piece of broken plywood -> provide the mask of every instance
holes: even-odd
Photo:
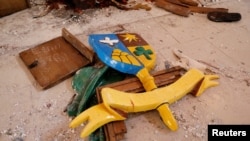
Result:
[[[55,84],[68,77],[78,70],[79,69],[85,66],[91,62],[77,50],[62,37],[58,37],[51,40],[24,51],[20,53],[19,52],[20,57],[23,61],[35,79],[43,89],[50,87]]]

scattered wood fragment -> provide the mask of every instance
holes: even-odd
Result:
[[[174,49],[173,52],[175,56],[179,59],[179,61],[175,63],[175,64],[184,68],[187,70],[189,70],[191,68],[196,68],[204,72],[205,72],[205,71],[207,68],[207,66],[203,64],[192,58],[191,58],[183,53],[182,51],[178,49]]]
[[[189,0],[178,0],[182,3],[190,6],[198,6],[200,4],[196,2],[197,1]]]
[[[155,3],[155,5],[168,11],[181,16],[188,17],[190,13],[197,13],[206,14],[210,12],[228,12],[228,9],[224,8],[214,8],[198,6],[200,5],[198,3],[193,1],[194,0],[156,0]]]
[[[228,9],[224,8],[214,8],[204,7],[200,7],[190,6],[189,8],[191,11],[192,12],[204,14],[206,14],[210,12],[228,12]]]
[[[196,60],[199,62],[204,64],[217,70],[219,70],[219,68],[209,63],[202,60]]]
[[[33,15],[33,18],[39,18],[44,16],[51,12],[53,10],[52,6],[49,5],[45,7],[44,10],[40,11],[40,12]]]
[[[137,4],[130,9],[136,10],[143,9],[145,9],[146,11],[150,11],[151,9],[151,7],[150,7],[146,4],[139,3]]]
[[[166,10],[167,11],[168,11],[181,16],[188,17],[191,11],[190,10],[188,7],[186,7],[179,5],[163,0],[156,0],[155,3],[155,5]]]

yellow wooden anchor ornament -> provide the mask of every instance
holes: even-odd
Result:
[[[220,78],[218,75],[206,75],[198,69],[193,68],[189,70],[179,79],[171,85],[149,91],[142,93],[129,93],[118,91],[114,89],[110,88],[102,88],[101,93],[103,99],[103,103],[97,105],[90,108],[83,112],[70,122],[70,127],[74,128],[87,121],[88,121],[83,130],[81,134],[82,138],[86,137],[103,125],[112,121],[125,120],[126,118],[119,114],[113,109],[118,109],[127,113],[135,112],[139,112],[153,110],[157,110],[163,120],[164,124],[174,131],[178,129],[178,125],[170,109],[169,110],[169,105],[180,99],[187,94],[194,90],[196,90],[195,96],[200,96],[206,89],[210,87],[216,86],[220,83],[212,80]]]
[[[133,34],[110,34],[90,35],[89,41],[100,59],[106,64],[111,67],[125,73],[135,74],[140,80],[145,88],[146,92],[142,93],[128,93],[109,88],[102,88],[101,93],[103,103],[93,106],[80,114],[70,123],[70,127],[74,128],[87,121],[88,121],[81,134],[82,138],[86,137],[96,130],[98,128],[112,121],[124,120],[127,119],[113,109],[117,109],[126,113],[139,112],[153,110],[157,110],[166,126],[167,126],[174,131],[178,129],[178,125],[168,105],[178,100],[195,89],[196,91],[195,95],[198,96],[205,90],[210,87],[218,85],[218,83],[212,80],[219,78],[217,75],[205,75],[197,69],[189,69],[181,78],[171,85],[159,88],[155,85],[154,78],[150,75],[149,70],[153,68],[156,56],[151,47],[137,34]]]

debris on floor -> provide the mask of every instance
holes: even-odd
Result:
[[[198,2],[191,0],[156,0],[155,3],[155,5],[168,11],[181,16],[187,17],[192,13],[199,13],[206,14],[210,12],[228,12],[228,9],[224,8],[216,8],[202,7]]]
[[[115,7],[122,10],[135,10],[144,9],[148,11],[151,10],[151,7],[147,4],[151,1],[146,1],[147,3],[144,3],[135,1],[123,0],[90,0],[86,1],[76,0],[72,1],[62,0],[43,0],[46,2],[43,2],[43,6],[40,6],[39,11],[34,14],[34,18],[36,18],[44,16],[51,12],[53,10],[61,10],[59,9],[73,10],[75,16],[77,13],[80,14],[80,15],[84,13],[84,10],[93,9],[95,9],[100,8],[98,9],[105,8],[111,6]]]
[[[84,1],[76,0],[72,1],[64,0],[32,0],[28,2],[31,9],[32,9],[33,17],[36,18],[42,17],[46,15],[51,12],[53,12],[55,16],[64,17],[67,21],[64,22],[70,22],[85,23],[89,21],[90,17],[86,14],[88,10],[95,9],[100,9],[110,7],[114,7],[125,11],[130,10],[136,10],[143,9],[147,11],[151,10],[153,5],[160,8],[165,9],[165,10],[174,14],[182,16],[187,17],[192,14],[195,13],[207,14],[209,20],[218,22],[219,21],[227,22],[238,21],[241,19],[241,14],[234,12],[229,12],[229,8],[218,8],[210,7],[208,4],[218,2],[218,1],[194,0],[141,0],[137,1],[123,0],[110,0],[100,1],[92,0]],[[211,17],[210,15],[215,15],[212,13],[217,13],[216,19]],[[227,16],[220,16],[225,15]]]
[[[202,71],[203,72],[207,72],[205,71],[209,68],[207,66],[191,58],[184,54],[181,50],[175,49],[174,48],[173,52],[179,60],[176,62],[171,63],[175,65],[173,66],[180,66],[186,69],[187,70],[191,69],[192,68],[196,68]]]
[[[216,8],[204,6],[204,4],[199,1],[193,0],[155,0],[155,4],[157,7],[165,9],[165,10],[173,13],[174,14],[179,15],[184,17],[188,17],[190,14],[195,13],[207,14],[207,18],[211,21],[218,22],[233,22],[241,20],[241,13],[229,12],[229,9],[225,8]]]

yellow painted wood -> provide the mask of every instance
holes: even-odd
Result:
[[[88,109],[80,114],[73,120],[72,121],[69,126],[71,127],[69,128],[74,128],[80,125],[86,121],[88,121],[88,123],[84,128],[81,134],[82,139],[83,138],[87,136],[97,129],[98,128],[107,123],[113,121],[124,120],[125,118],[118,114],[112,114],[105,108],[104,104],[99,104],[97,105],[92,107]]]
[[[103,103],[95,106],[87,110],[82,113],[71,122],[70,127],[74,128],[78,126],[83,122],[88,121],[88,122],[81,134],[81,137],[85,137],[101,126],[112,121],[121,120],[126,119],[113,109],[118,109],[127,113],[147,111],[156,109],[159,113],[165,124],[167,126],[174,131],[178,129],[177,123],[168,105],[178,100],[196,88],[199,88],[195,95],[198,96],[208,88],[219,84],[212,80],[220,77],[216,75],[205,75],[200,71],[196,69],[191,69],[174,83],[168,86],[167,86],[142,93],[129,93],[120,91],[110,88],[103,88],[101,92]]]

